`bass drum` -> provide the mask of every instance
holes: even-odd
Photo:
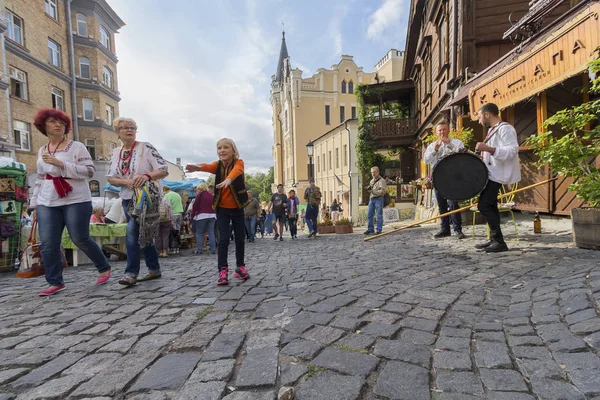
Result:
[[[461,201],[470,199],[478,195],[486,186],[488,179],[488,170],[485,164],[478,155],[465,152],[452,154],[440,160],[433,170],[432,175],[433,185],[436,190],[444,197],[451,200]]]

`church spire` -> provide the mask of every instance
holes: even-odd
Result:
[[[275,79],[276,82],[280,83],[283,81],[284,73],[284,59],[288,58],[289,57],[285,40],[285,31],[282,31],[282,42],[280,52]]]

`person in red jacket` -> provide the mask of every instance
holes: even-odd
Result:
[[[196,196],[192,208],[190,219],[195,228],[197,247],[194,254],[202,254],[203,252],[204,235],[207,233],[210,250],[212,254],[216,253],[214,229],[216,215],[215,211],[212,207],[213,199],[213,195],[208,191],[208,187],[206,183],[199,183],[196,188]]]
[[[236,268],[234,276],[242,281],[250,278],[245,266],[244,258],[245,246],[245,228],[243,208],[248,204],[248,196],[245,184],[244,169],[244,162],[240,158],[237,148],[232,139],[222,138],[217,143],[217,152],[219,160],[209,164],[186,164],[186,171],[191,172],[201,171],[215,174],[215,192],[212,206],[216,211],[219,235],[218,254],[218,264],[219,274],[218,285],[228,285],[228,266],[227,255],[229,244],[229,228],[231,223],[235,235],[236,253]]]

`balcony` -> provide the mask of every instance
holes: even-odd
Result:
[[[405,147],[411,145],[415,139],[415,133],[417,129],[417,120],[414,118],[398,119],[388,118],[378,119],[379,120],[365,121],[364,125],[370,135],[371,136],[376,139],[378,149],[379,148],[391,146],[395,147],[400,146]]]

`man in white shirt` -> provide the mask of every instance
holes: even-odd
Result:
[[[449,125],[445,122],[441,122],[436,125],[436,134],[439,139],[430,144],[425,151],[423,159],[426,164],[430,164],[434,166],[443,158],[451,154],[465,150],[464,144],[458,139],[450,139],[448,135],[449,133]],[[450,225],[451,218],[454,231],[458,239],[462,239],[466,238],[462,231],[462,222],[460,212],[455,214],[441,218],[441,228],[439,232],[434,235],[434,239],[451,236]],[[459,201],[451,200],[444,197],[436,190],[434,190],[439,210],[440,215],[448,212],[449,210],[453,211],[460,208]]]
[[[519,182],[521,178],[518,150],[519,146],[516,132],[513,126],[500,119],[498,106],[492,103],[485,103],[477,113],[479,123],[488,129],[486,139],[476,144],[476,150],[482,152],[482,159],[488,168],[489,176],[488,183],[480,195],[478,206],[479,210],[486,220],[490,228],[492,240],[475,246],[479,249],[483,249],[487,252],[500,252],[508,250],[500,228],[500,216],[497,199],[501,186],[513,184]]]

